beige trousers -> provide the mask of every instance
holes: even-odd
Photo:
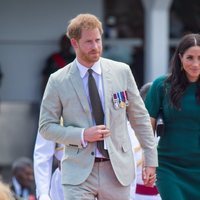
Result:
[[[110,161],[107,161],[103,162],[95,162],[94,165],[93,169],[90,175],[86,181],[79,185],[74,185],[64,184],[63,187],[65,200],[96,200],[94,199],[103,200],[129,200],[130,198],[130,186],[122,186],[117,179],[115,175],[112,167]]]

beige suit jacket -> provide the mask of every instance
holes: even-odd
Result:
[[[93,122],[89,105],[83,86],[82,81],[76,62],[73,62],[51,75],[44,93],[43,99],[41,105],[39,125],[39,131],[45,138],[56,142],[65,144],[65,153],[62,162],[62,183],[76,185],[85,181],[88,177],[93,167],[95,156],[95,143],[88,143],[87,147],[83,148],[81,141],[81,133],[83,129],[93,126]],[[145,164],[148,166],[157,166],[157,156],[156,143],[154,138],[149,115],[141,98],[131,71],[128,65],[100,57],[102,72],[102,79],[105,102],[104,108],[105,116],[105,124],[111,132],[111,136],[106,138],[105,141],[109,154],[112,166],[117,178],[122,185],[127,186],[134,180],[134,163],[131,144],[127,128],[127,115],[134,130],[144,150]],[[128,106],[117,110],[114,107],[112,98],[113,94],[122,91],[127,91],[129,104]],[[61,116],[63,117],[63,126],[59,125]]]

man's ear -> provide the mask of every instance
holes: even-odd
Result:
[[[76,41],[73,37],[71,40],[71,44],[75,50],[78,46],[78,44],[77,39]]]

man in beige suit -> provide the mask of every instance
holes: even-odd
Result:
[[[80,14],[71,20],[67,29],[67,35],[70,39],[76,54],[76,59],[71,63],[51,75],[47,84],[44,94],[41,106],[39,126],[39,131],[45,138],[65,145],[65,151],[61,167],[64,195],[66,200],[93,200],[96,198],[100,200],[128,200],[130,193],[130,185],[135,177],[134,170],[134,164],[131,144],[127,128],[127,115],[144,151],[144,162],[143,179],[146,186],[153,186],[156,178],[155,171],[157,164],[157,156],[156,145],[148,113],[141,98],[129,66],[123,63],[110,60],[101,57],[102,51],[102,25],[98,18],[90,14]],[[90,88],[95,85],[98,91],[98,95],[92,95]],[[99,123],[96,116],[103,113],[103,122]],[[97,146],[102,141],[104,145],[104,151]],[[60,125],[60,118],[63,117],[63,126]],[[94,84],[90,84],[91,79],[95,79]],[[100,98],[101,105],[96,105]],[[95,109],[100,106],[99,111]]]

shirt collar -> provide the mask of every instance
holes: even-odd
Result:
[[[77,65],[80,72],[81,79],[82,78],[86,75],[86,74],[89,68],[86,67],[79,63],[77,59],[75,59],[75,61]],[[100,65],[100,58],[98,61],[94,63],[94,64],[91,68],[93,71],[99,75],[101,75],[102,71]]]
[[[16,194],[19,195],[20,195],[22,189],[21,186],[17,180],[16,177],[12,177],[12,180],[13,186],[15,189]]]

